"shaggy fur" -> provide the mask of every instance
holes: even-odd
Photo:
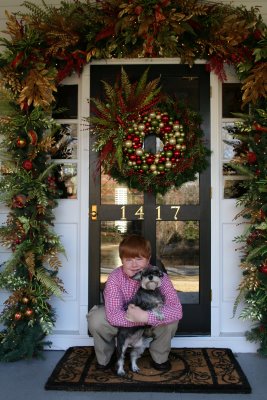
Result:
[[[164,319],[160,308],[163,306],[164,300],[159,288],[161,284],[161,278],[164,274],[158,267],[154,266],[145,269],[137,273],[133,278],[134,279],[140,281],[140,287],[131,301],[126,305],[125,310],[129,304],[133,304],[147,311],[152,310],[156,314],[158,319]],[[117,374],[121,376],[125,375],[124,364],[125,354],[128,347],[133,347],[130,353],[131,363],[131,368],[133,372],[138,372],[137,359],[141,357],[145,349],[153,338],[147,333],[147,325],[145,326],[141,326],[126,328],[119,328],[117,339],[117,352],[118,356],[117,367]]]

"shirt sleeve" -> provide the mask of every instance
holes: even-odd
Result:
[[[123,327],[131,327],[140,325],[142,324],[130,322],[126,318],[125,303],[124,294],[121,288],[121,283],[116,276],[110,275],[106,283],[104,292],[105,306],[106,317],[109,323],[114,326]]]
[[[161,285],[160,290],[164,297],[164,305],[161,310],[163,317],[162,319],[158,317],[152,311],[148,311],[148,324],[154,326],[162,325],[162,324],[166,325],[182,319],[182,306],[179,299],[177,292],[174,287],[168,275],[164,274]]]

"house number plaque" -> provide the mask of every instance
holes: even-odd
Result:
[[[173,220],[177,220],[178,219],[178,215],[180,208],[180,206],[170,206],[170,208],[172,212],[171,214],[173,218]],[[137,216],[137,219],[142,220],[144,219],[144,215],[145,215],[143,206],[140,206],[133,215]],[[156,220],[158,221],[162,220],[161,213],[161,206],[158,206],[155,208],[156,212]],[[121,220],[127,220],[126,213],[126,206],[122,206],[121,209]]]

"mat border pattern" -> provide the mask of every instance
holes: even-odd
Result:
[[[55,378],[58,374],[62,366],[74,349],[79,348],[86,347],[88,346],[75,346],[67,349],[63,356],[58,362],[52,373],[45,384],[45,390],[77,391],[86,392],[84,391],[107,392],[163,392],[167,393],[171,392],[175,393],[212,393],[235,394],[247,394],[251,393],[251,387],[246,376],[235,357],[231,349],[225,348],[203,348],[200,350],[224,350],[230,360],[234,364],[242,382],[242,387],[234,384],[226,384],[224,385],[218,384],[215,373],[211,365],[210,369],[212,377],[214,383],[212,385],[204,384],[185,384],[181,383],[175,384],[170,383],[166,384],[162,383],[132,382],[125,381],[125,383],[102,383],[84,384],[83,382],[91,364],[95,357],[93,352],[89,355],[80,378],[79,382],[60,383],[55,382]],[[205,360],[210,363],[207,355]],[[186,350],[191,348],[182,348]]]

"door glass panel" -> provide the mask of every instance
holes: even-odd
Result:
[[[125,235],[130,234],[142,234],[142,221],[134,220],[136,221],[101,221],[101,241],[100,248],[101,254],[100,261],[101,259],[100,277],[101,287],[104,285],[110,272],[121,265],[121,261],[119,257],[119,251],[118,253],[119,244]]]
[[[156,230],[156,241],[157,259],[163,264],[169,275],[175,288],[179,293],[181,300],[184,304],[199,304],[199,267],[200,263],[199,258],[199,221],[157,221]]]
[[[199,111],[199,76],[169,76],[171,75],[166,76],[162,75],[161,79],[162,85],[167,94],[175,95],[178,99],[194,109]]]
[[[78,133],[78,125],[75,123],[61,123],[58,130],[55,134],[56,145],[55,147],[56,151],[52,154],[51,159],[77,159],[77,154],[78,136],[77,131]]]
[[[130,205],[139,204],[143,204],[144,200],[144,196],[142,192],[139,192],[135,189],[129,189],[126,185],[117,183],[115,180],[113,180],[109,175],[103,174],[101,176],[101,204],[126,204]]]
[[[176,189],[174,188],[167,192],[164,196],[157,194],[156,199],[157,204],[166,205],[176,204],[177,205],[199,205],[199,175],[196,180],[184,183],[180,188]]]
[[[62,199],[77,199],[77,163],[66,163],[62,164],[57,164],[57,166],[55,170],[55,183],[59,194],[59,198]]]

